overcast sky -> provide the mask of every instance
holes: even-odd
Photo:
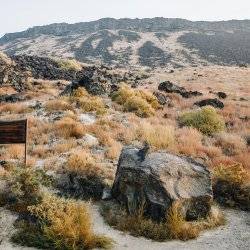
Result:
[[[1,13],[0,16],[0,36],[6,33],[12,32],[21,31],[29,27],[59,22],[66,22],[71,23],[94,20],[106,17],[113,17],[117,18],[128,17],[132,18],[155,17],[174,17],[183,18],[191,20],[219,20],[242,19],[250,19],[250,0],[0,0]]]

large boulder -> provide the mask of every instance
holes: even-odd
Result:
[[[166,82],[161,82],[158,87],[158,90],[163,91],[169,93],[175,93],[179,94],[183,97],[186,98],[190,98],[194,96],[200,96],[203,94],[197,91],[188,91],[183,87],[181,87],[169,81],[164,81]]]
[[[206,217],[210,210],[213,197],[212,192],[211,179],[211,175],[208,169],[203,165],[189,158],[181,157],[165,152],[155,152],[147,154],[147,149],[140,149],[130,146],[123,148],[121,153],[114,183],[111,191],[112,197],[119,201],[122,205],[126,206],[129,213],[133,214],[139,207],[143,205],[145,209],[145,214],[154,220],[159,221],[164,220],[168,210],[175,201],[179,203],[183,214],[187,220],[194,220]]]

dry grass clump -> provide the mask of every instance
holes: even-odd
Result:
[[[195,157],[199,156],[203,148],[202,141],[202,134],[197,130],[193,128],[189,127],[182,127],[184,128],[180,128],[177,132],[177,146],[179,153],[189,156],[193,156]]]
[[[56,61],[61,69],[66,70],[81,71],[82,69],[82,67],[80,63],[74,59],[59,59],[61,60],[56,60]]]
[[[105,156],[109,159],[113,160],[117,160],[119,157],[121,152],[122,146],[122,144],[118,142],[114,142],[112,146],[109,147],[105,153]]]
[[[184,113],[179,117],[179,122],[181,126],[189,126],[193,127],[197,129],[204,134],[208,135],[212,135],[213,134],[221,131],[224,130],[225,124],[221,116],[219,116],[214,108],[206,106],[206,107],[196,111],[192,111]]]
[[[71,95],[71,100],[72,102],[76,102],[77,106],[78,106],[85,112],[95,112],[99,115],[102,115],[106,113],[107,112],[105,103],[104,103],[102,98],[97,96],[93,96],[88,93],[84,88],[78,88],[78,89],[74,91],[72,97]]]
[[[143,205],[135,214],[129,215],[122,209],[109,204],[110,205],[103,206],[102,213],[107,223],[119,230],[131,233],[131,235],[136,236],[141,236],[152,239],[158,241],[164,241],[172,239],[179,239],[185,241],[191,239],[197,238],[201,231],[218,226],[223,225],[225,221],[223,214],[217,209],[213,208],[210,213],[208,217],[205,219],[194,222],[187,222],[183,217],[177,204],[173,204],[169,210],[166,216],[166,220],[159,223],[155,222],[150,219],[146,218],[143,214]]]
[[[49,145],[38,145],[34,147],[33,147],[31,151],[31,154],[36,157],[41,158],[45,158],[49,156],[51,152],[51,151],[48,146]]]
[[[236,134],[222,133],[221,133],[216,136],[216,145],[222,148],[224,154],[230,156],[235,155],[240,153],[246,149],[246,143],[244,139],[240,136]]]
[[[37,119],[33,117],[29,117],[28,120],[28,127],[29,131],[28,136],[28,141],[34,143],[32,144],[37,145],[48,144],[49,140],[49,135],[52,130],[52,124],[48,122],[40,120]]]
[[[113,101],[114,101],[123,106],[125,112],[133,112],[140,117],[148,117],[154,115],[156,108],[157,110],[160,106],[158,102],[157,98],[150,93],[143,90],[135,90],[130,87],[127,85],[123,84],[119,89],[119,90],[114,93],[112,97]]]
[[[6,159],[19,159],[23,158],[25,150],[24,145],[12,144],[14,145],[5,145],[5,148],[3,156]]]
[[[66,139],[73,137],[78,138],[80,138],[85,134],[86,130],[84,126],[79,122],[77,122],[71,118],[65,117],[55,123],[54,131],[56,135],[62,137]]]
[[[214,181],[213,188],[215,198],[220,204],[225,205],[231,207],[238,207],[244,210],[250,210],[250,188],[249,184],[250,176],[248,171],[239,163],[237,163],[230,165],[220,165],[215,168],[213,172],[214,178],[213,183]]]
[[[61,141],[55,145],[52,149],[53,153],[55,154],[59,154],[63,153],[68,152],[72,149],[76,147],[77,147],[77,143],[76,140],[72,139],[68,139],[70,140]]]
[[[137,132],[139,141],[140,140],[147,141],[150,145],[156,149],[170,149],[175,143],[175,131],[174,127],[165,125],[159,124],[154,125],[147,122],[141,122],[138,127]]]
[[[73,108],[67,101],[58,99],[59,100],[51,100],[46,102],[45,105],[45,109],[50,112],[55,111],[62,111],[73,110]]]
[[[71,154],[66,163],[66,167],[67,171],[81,175],[88,176],[90,177],[98,175],[98,172],[99,174],[101,170],[97,165],[94,158],[87,152],[85,151],[80,151],[76,153]]]
[[[72,200],[67,200],[50,195],[47,194],[43,196],[41,203],[29,207],[28,209],[31,215],[37,219],[36,223],[28,222],[24,222],[20,226],[19,230],[12,238],[13,241],[22,245],[26,245],[34,247],[49,249],[57,249],[74,250],[100,248],[109,249],[113,243],[112,239],[102,235],[96,235],[93,230],[89,204],[84,202],[79,202]]]
[[[0,105],[0,113],[4,113],[19,114],[29,113],[32,112],[32,108],[28,107],[28,105],[20,103],[8,103]]]

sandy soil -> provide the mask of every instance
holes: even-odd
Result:
[[[202,249],[205,250],[212,249],[221,250],[228,249],[232,250],[236,249],[245,250],[249,249],[250,243],[250,214],[246,212],[234,210],[226,210],[225,212],[228,223],[224,226],[213,230],[207,231],[201,235],[198,239],[185,242],[177,241],[172,241],[160,243],[151,241],[144,238],[137,238],[114,229],[104,223],[104,221],[98,210],[98,206],[94,204],[93,211],[94,229],[96,233],[103,234],[112,238],[115,242],[113,250],[142,250],[140,249],[147,250],[172,250],[176,249],[181,250],[185,249],[192,250],[198,250]],[[14,233],[15,230],[13,226],[16,216],[4,208],[0,208],[0,250],[9,250],[13,249],[18,250],[36,250],[33,248],[14,246],[9,240],[10,236]]]
[[[134,250],[158,250],[165,249],[163,250],[186,249],[190,250],[211,249],[215,250],[229,249],[231,250],[236,249],[240,249],[242,250],[249,249],[250,243],[250,214],[246,212],[233,210],[226,210],[225,212],[227,220],[228,221],[226,225],[215,230],[208,231],[201,235],[197,240],[193,240],[185,242],[177,241],[171,241],[162,243],[156,242],[151,241],[144,238],[137,238],[113,229],[105,224],[103,220],[98,211],[98,206],[93,210],[94,216],[94,227],[96,232],[112,237],[116,242],[114,250],[121,250],[125,249]]]

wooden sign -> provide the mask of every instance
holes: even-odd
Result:
[[[0,121],[0,144],[25,144],[25,163],[26,165],[27,153],[27,119],[23,120],[9,121]]]

